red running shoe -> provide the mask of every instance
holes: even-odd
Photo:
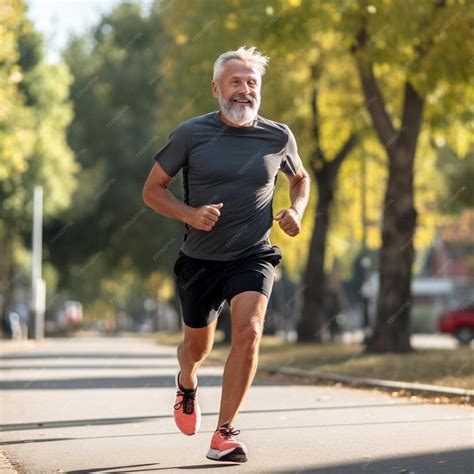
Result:
[[[177,426],[182,433],[189,436],[195,434],[199,430],[201,421],[201,411],[196,397],[197,387],[193,390],[188,390],[181,387],[179,383],[179,372],[176,376],[175,381],[177,390],[176,401],[174,407],[174,419]]]
[[[210,448],[206,456],[209,459],[219,461],[225,461],[238,462],[242,463],[248,460],[247,454],[248,454],[246,446],[241,442],[237,441],[234,437],[240,433],[240,430],[236,430],[227,423],[220,426],[215,432],[212,438]]]

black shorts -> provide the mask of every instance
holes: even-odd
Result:
[[[219,316],[226,300],[230,307],[231,298],[241,292],[250,290],[264,293],[269,299],[271,294],[275,275],[275,268],[280,262],[282,255],[279,247],[266,244],[256,246],[255,252],[241,258],[229,261],[222,261],[192,258],[180,251],[174,266],[175,276],[183,320],[186,325],[195,328],[202,328],[207,326]]]

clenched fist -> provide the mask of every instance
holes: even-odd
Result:
[[[219,210],[223,207],[223,203],[219,203],[217,204],[205,205],[195,208],[191,212],[190,216],[187,220],[187,223],[193,227],[200,230],[208,231],[212,230],[212,229],[218,220],[221,214]]]
[[[301,222],[300,217],[297,211],[291,207],[284,210],[279,211],[275,217],[275,218],[279,223],[281,229],[289,236],[293,237],[299,234],[301,230]]]

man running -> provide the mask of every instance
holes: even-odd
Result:
[[[171,133],[166,144],[154,157],[155,163],[144,186],[143,197],[146,204],[160,214],[184,222],[186,232],[174,268],[184,326],[184,339],[177,351],[180,369],[176,376],[177,399],[174,408],[174,418],[179,429],[186,435],[193,435],[199,430],[201,414],[197,398],[197,369],[212,349],[217,321],[226,301],[230,308],[232,345],[224,370],[219,417],[207,457],[212,460],[243,462],[248,460],[248,451],[244,444],[235,438],[241,432],[234,428],[234,420],[256,373],[259,348],[268,301],[273,287],[275,267],[282,257],[279,247],[271,245],[269,235],[274,218],[287,235],[294,237],[301,232],[301,220],[309,198],[310,180],[298,154],[295,138],[287,125],[272,121],[258,115],[262,77],[269,59],[252,47],[241,47],[237,50],[224,53],[216,60],[211,85],[213,95],[218,99],[220,110],[186,120]],[[289,179],[291,206],[273,215],[272,203],[278,171],[282,171]],[[184,203],[175,198],[166,187],[181,168],[183,172]]]

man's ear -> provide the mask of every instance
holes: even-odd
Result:
[[[211,82],[211,89],[214,97],[218,97],[218,87],[217,83],[213,80]]]

